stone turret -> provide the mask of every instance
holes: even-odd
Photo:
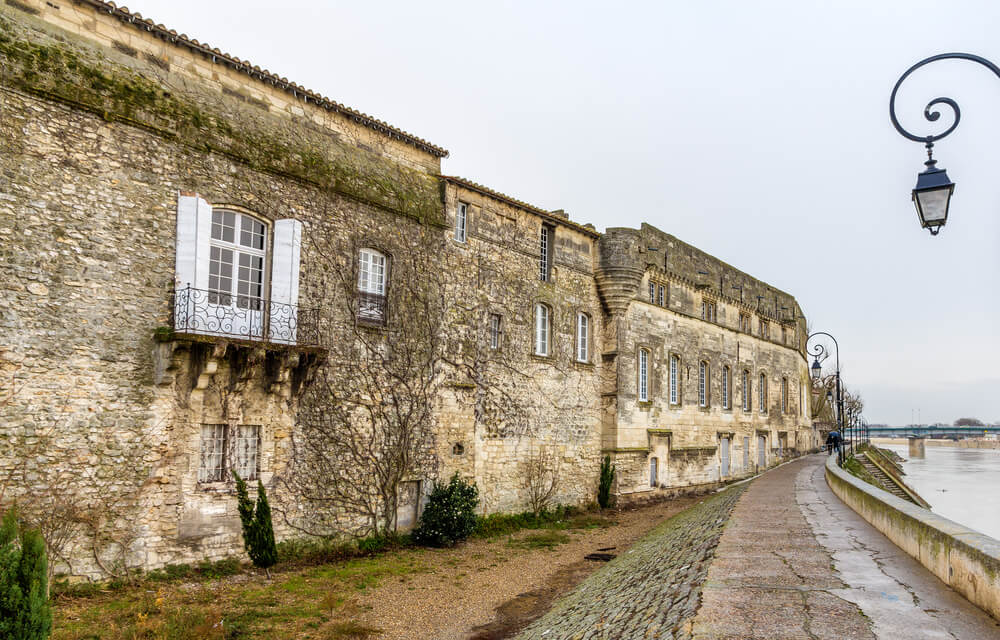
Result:
[[[643,278],[645,265],[641,264],[639,253],[641,238],[639,230],[625,228],[608,228],[598,242],[599,258],[599,267],[595,275],[597,287],[602,303],[610,316],[619,316],[625,313],[630,301],[634,298]]]

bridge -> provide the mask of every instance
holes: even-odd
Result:
[[[904,438],[914,436],[932,438],[974,438],[986,435],[1000,435],[1000,425],[972,426],[923,425],[919,426],[894,427],[874,426],[868,426],[868,432],[870,437]]]

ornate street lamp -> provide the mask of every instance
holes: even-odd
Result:
[[[889,108],[890,118],[897,131],[906,138],[913,141],[924,143],[928,154],[928,160],[924,163],[927,169],[919,174],[912,196],[922,228],[927,228],[932,235],[937,235],[947,220],[951,198],[955,185],[948,177],[946,171],[937,167],[932,154],[934,143],[950,134],[959,125],[961,114],[958,104],[950,98],[940,97],[931,100],[924,109],[924,117],[931,122],[939,120],[940,113],[932,108],[942,104],[950,107],[954,115],[954,122],[945,131],[936,135],[918,136],[911,133],[901,126],[895,114],[895,101],[898,89],[904,80],[916,70],[932,62],[947,59],[969,60],[986,67],[1000,78],[1000,67],[986,59],[973,54],[963,53],[945,53],[929,57],[911,66],[898,80],[891,93]]]
[[[823,361],[831,355],[823,343],[816,343],[811,350],[808,346],[809,341],[818,336],[825,336],[832,340],[835,346],[835,360],[836,368],[835,372],[836,386],[836,417],[838,429],[843,439],[844,435],[844,412],[839,363],[839,345],[834,337],[828,333],[822,332],[815,332],[807,336],[806,342],[807,352],[814,356],[814,361],[811,367],[811,374],[814,380],[819,379]],[[829,390],[827,394],[828,401],[832,399]]]

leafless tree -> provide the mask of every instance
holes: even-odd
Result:
[[[541,448],[534,451],[519,464],[519,473],[523,480],[523,486],[526,492],[530,508],[536,517],[550,506],[560,487],[561,458],[549,448]]]

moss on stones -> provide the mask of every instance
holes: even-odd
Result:
[[[272,114],[250,113],[232,100],[225,102],[222,95],[184,95],[157,80],[163,69],[137,70],[111,60],[96,50],[54,39],[0,16],[0,57],[5,65],[3,83],[31,94],[89,111],[105,119],[139,126],[169,140],[204,151],[221,153],[259,170],[293,178],[436,226],[444,223],[443,200],[438,178],[399,164],[377,154],[342,142],[332,132],[322,132],[304,122],[300,127]]]

